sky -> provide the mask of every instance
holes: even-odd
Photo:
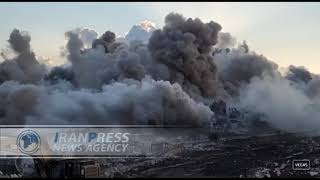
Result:
[[[182,14],[186,17],[199,18],[204,22],[208,22],[212,20],[219,23],[222,27],[222,31],[231,33],[240,42],[245,39],[251,49],[284,67],[289,65],[304,66],[314,73],[320,74],[320,3],[316,2],[303,3],[301,2],[264,2],[214,2],[181,2],[137,2],[133,3],[123,2],[44,2],[24,3],[20,2],[10,3],[1,2],[0,5],[0,49],[4,48],[8,45],[7,40],[11,31],[15,28],[29,32],[31,36],[31,44],[33,49],[37,55],[49,57],[58,64],[64,61],[60,56],[61,47],[66,43],[64,32],[79,27],[88,27],[94,29],[101,35],[108,30],[115,32],[118,36],[124,36],[130,29],[133,25],[145,20],[149,20],[155,23],[158,29],[164,25],[164,18],[168,13],[173,12]]]

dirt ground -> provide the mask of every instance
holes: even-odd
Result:
[[[320,137],[313,137],[313,138],[287,134],[275,135],[254,137],[242,138],[225,138],[213,144],[208,143],[203,150],[192,151],[187,150],[174,158],[163,158],[148,160],[131,160],[123,165],[128,167],[124,170],[108,175],[111,177],[191,177],[273,177],[320,177]],[[292,161],[306,159],[310,161],[310,170],[293,170]],[[140,163],[135,162],[140,161]]]

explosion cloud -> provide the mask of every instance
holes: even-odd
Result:
[[[34,83],[40,80],[45,73],[47,69],[37,61],[34,54],[31,49],[30,44],[31,39],[29,35],[25,32],[21,32],[15,28],[10,35],[9,42],[10,46],[16,55],[13,59],[8,59],[3,53],[4,62],[0,64],[0,69],[1,81],[3,82],[7,80],[15,80],[20,82],[29,83]]]
[[[241,90],[240,96],[240,103],[242,107],[246,107],[254,112],[261,113],[266,115],[266,120],[278,128],[291,132],[310,133],[319,135],[320,133],[319,129],[320,123],[319,119],[320,113],[320,101],[308,97],[305,93],[291,85],[289,81],[280,76],[272,77],[267,76],[260,78],[254,78],[248,86]]]
[[[199,19],[187,19],[182,16],[183,15],[171,13],[165,17],[165,25],[162,30],[157,30],[153,32],[148,45],[153,58],[167,65],[170,71],[170,82],[177,82],[182,85],[185,89],[189,89],[189,84],[198,87],[202,95],[208,97],[212,97],[216,95],[217,89],[216,67],[212,60],[212,46],[216,44],[218,33],[222,27],[217,23],[212,21],[208,23],[204,23]]]
[[[119,38],[111,31],[107,31],[100,36],[95,30],[88,28],[77,28],[65,33],[67,40],[64,54],[67,61],[65,65],[54,67],[50,69],[38,61],[30,46],[31,37],[27,33],[14,29],[10,35],[8,42],[10,49],[15,56],[11,58],[6,53],[2,53],[4,60],[0,65],[0,124],[153,124],[206,126],[213,114],[209,107],[213,100],[221,99],[251,113],[257,113],[264,114],[265,120],[277,128],[291,132],[310,132],[319,133],[320,97],[320,81],[319,75],[313,74],[303,67],[289,66],[287,74],[282,75],[278,69],[278,65],[267,58],[251,50],[245,41],[239,44],[231,34],[226,32],[221,32],[223,26],[213,21],[206,23],[197,18],[186,18],[179,14],[171,13],[165,17],[165,24],[162,28],[158,29],[151,23],[144,22],[139,24],[128,33],[126,38]]]
[[[200,125],[206,122],[212,113],[208,107],[200,103],[194,102],[181,88],[178,84],[173,84],[163,81],[156,81],[149,79],[144,79],[141,81],[134,81],[116,82],[103,86],[102,91],[97,92],[93,90],[75,90],[67,89],[66,91],[49,89],[50,87],[30,85],[22,85],[16,82],[5,82],[0,87],[1,101],[5,106],[1,106],[1,122],[5,124],[103,124],[169,124],[173,125],[178,124]]]

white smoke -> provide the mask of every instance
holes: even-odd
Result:
[[[191,99],[181,88],[179,84],[171,84],[165,81],[155,81],[149,78],[146,78],[141,81],[129,80],[129,79],[122,82],[116,82],[103,86],[102,91],[98,91],[86,89],[73,90],[66,82],[61,82],[59,87],[28,85],[24,85],[12,81],[8,81],[0,85],[1,108],[0,109],[1,113],[0,122],[8,124],[91,124],[150,124],[189,125],[200,125],[208,121],[212,113],[208,107]]]
[[[74,29],[74,32],[78,34],[79,34],[79,38],[83,41],[85,49],[86,48],[91,48],[93,41],[98,38],[98,34],[94,29],[86,27],[82,28],[78,28]]]
[[[248,109],[253,112],[261,113],[266,115],[266,120],[276,127],[290,132],[313,133],[320,134],[320,101],[310,98],[303,92],[291,85],[290,81],[280,76],[273,77],[267,76],[260,78],[253,78],[251,82],[241,90],[239,98],[241,106]]]
[[[320,92],[320,81],[317,76],[309,72],[306,68],[302,67],[289,66],[284,74],[281,74],[277,64],[263,56],[251,51],[246,43],[240,44],[236,48],[235,39],[228,33],[219,33],[218,43],[215,47],[214,60],[217,66],[219,79],[223,82],[225,89],[233,98],[233,103],[251,113],[255,114],[263,114],[266,121],[276,128],[290,132],[294,132],[316,134],[320,135],[320,102],[319,98]]]
[[[129,42],[132,41],[137,41],[135,40],[142,41],[143,43],[147,43],[152,33],[156,28],[155,24],[153,22],[146,20],[145,20],[133,26],[130,30],[126,35],[125,37]]]

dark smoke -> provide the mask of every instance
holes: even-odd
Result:
[[[14,50],[18,53],[23,53],[25,51],[29,51],[30,53],[30,44],[31,38],[28,34],[18,31],[20,30],[14,29],[10,35],[10,39],[8,41],[10,44],[13,50]]]
[[[44,80],[49,81],[52,83],[56,83],[60,80],[64,80],[69,82],[75,85],[75,79],[73,71],[69,68],[59,67],[54,67],[50,72],[50,73],[45,75],[44,78]]]
[[[97,32],[89,28],[79,28],[66,32],[67,43],[64,54],[68,62],[66,64],[49,69],[37,59],[30,46],[31,39],[29,35],[16,29],[12,32],[8,41],[15,57],[9,57],[6,51],[2,53],[4,60],[0,65],[0,124],[142,124],[189,125],[198,126],[208,123],[213,114],[209,107],[213,99],[223,100],[251,113],[263,114],[267,122],[280,129],[292,132],[303,132],[312,131],[319,134],[320,98],[320,80],[319,75],[312,74],[306,68],[290,66],[287,74],[283,75],[278,71],[278,65],[267,58],[251,50],[246,42],[239,44],[231,34],[226,32],[219,32],[223,29],[219,24],[213,21],[206,23],[197,18],[193,19],[184,17],[180,14],[170,13],[165,17],[165,24],[162,29],[154,30],[154,26],[150,27],[148,33],[140,33],[138,37],[134,37],[134,32],[130,36],[130,40],[117,38],[114,32],[107,31],[99,37]]]
[[[311,79],[307,85],[307,87],[306,92],[309,97],[313,99],[320,99],[320,78],[318,75],[316,78],[315,76],[312,80]]]
[[[278,69],[278,65],[268,59],[262,55],[259,55],[254,52],[250,52],[248,46],[244,40],[243,44],[240,44],[237,48],[233,48],[228,51],[224,51],[221,49],[215,53],[214,58],[216,64],[218,68],[218,74],[219,78],[224,84],[225,88],[229,94],[234,95],[238,95],[238,90],[242,84],[243,85],[250,83],[251,79],[255,77],[263,77],[264,75],[268,75],[272,76],[276,74],[279,74]]]
[[[13,80],[25,83],[35,83],[41,80],[46,71],[45,66],[39,63],[36,59],[35,55],[32,51],[30,47],[30,43],[31,39],[29,35],[25,32],[21,32],[15,28],[10,35],[10,37],[8,41],[10,45],[16,56],[11,59],[6,57],[5,52],[3,55],[5,61],[0,64],[0,71],[1,81],[3,82],[7,80]]]
[[[286,78],[297,83],[302,82],[307,84],[308,83],[312,80],[312,75],[306,68],[302,67],[298,67],[291,65],[290,64],[288,72],[286,76]]]
[[[210,109],[201,103],[197,103],[189,97],[187,93],[182,90],[179,84],[172,84],[161,79],[168,79],[168,68],[164,65],[153,60],[146,45],[138,41],[133,41],[129,43],[121,42],[117,42],[114,37],[114,33],[108,31],[97,40],[93,40],[93,48],[85,48],[83,41],[77,31],[73,30],[66,33],[68,40],[66,47],[66,57],[70,61],[71,66],[53,68],[49,74],[44,77],[45,81],[49,81],[51,85],[47,91],[51,92],[49,96],[42,96],[40,102],[47,102],[46,106],[51,107],[49,111],[37,106],[33,112],[37,115],[28,116],[28,119],[20,120],[20,122],[37,123],[41,123],[41,119],[53,119],[49,122],[59,123],[84,124],[165,124],[197,125],[207,122],[211,114]],[[67,90],[61,80],[70,82],[74,88]],[[60,109],[58,105],[61,100],[68,106]],[[59,87],[55,86],[57,89],[51,93],[52,85],[60,83]],[[96,42],[103,42],[100,45]]]
[[[202,95],[206,97],[214,97],[217,93],[217,86],[218,82],[216,76],[216,67],[213,62],[211,53],[213,44],[214,46],[217,42],[218,33],[221,29],[221,26],[217,23],[212,21],[208,23],[203,23],[199,18],[193,19],[189,18],[187,19],[180,14],[170,13],[165,17],[165,24],[162,29],[154,31],[150,38],[148,46],[151,54],[154,59],[168,66],[170,73],[170,82],[177,82],[182,85],[184,89],[189,89],[190,84],[200,89]]]
[[[106,53],[110,52],[108,51],[109,47],[108,47],[110,44],[115,42],[115,37],[116,37],[114,33],[110,31],[106,31],[100,38],[93,41],[92,47],[95,48],[99,45],[102,45],[100,46],[104,47]]]

